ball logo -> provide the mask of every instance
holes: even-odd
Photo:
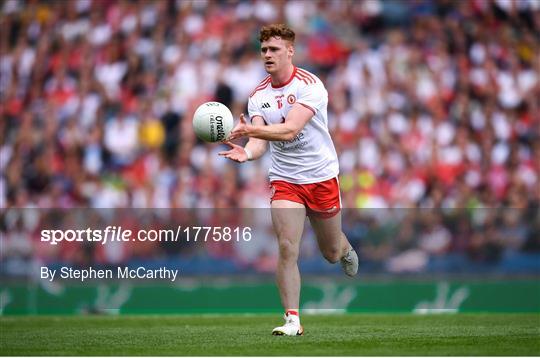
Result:
[[[223,123],[223,117],[219,115],[215,116],[211,116],[210,123],[210,127],[211,137],[212,141],[221,141],[225,139],[225,133]],[[217,131],[217,137],[215,132],[215,131]]]
[[[291,94],[287,96],[287,102],[292,105],[293,104],[296,102],[296,97],[292,94]]]

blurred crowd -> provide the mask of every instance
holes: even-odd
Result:
[[[247,96],[265,75],[259,56],[258,30],[264,23],[287,22],[297,33],[295,64],[320,76],[329,91],[329,122],[340,160],[343,207],[348,208],[461,208],[482,212],[482,208],[516,208],[521,237],[516,250],[525,249],[536,226],[528,224],[528,213],[537,211],[540,195],[540,2],[536,0],[404,1],[392,0],[264,1],[146,0],[136,1],[76,0],[72,1],[6,0],[0,6],[0,201],[3,208],[206,208],[269,207],[269,198],[266,174],[270,158],[239,165],[216,155],[223,147],[200,142],[192,133],[191,116],[199,104],[214,99],[227,105],[236,117],[246,110]],[[426,219],[416,215],[410,226],[416,240],[431,229],[445,252],[463,252],[467,246],[489,247],[494,237],[505,237],[506,224],[504,218],[466,229],[435,214]],[[367,242],[367,257],[386,262],[396,254],[386,246]],[[359,247],[374,217],[349,228]],[[504,241],[503,249],[513,246]]]

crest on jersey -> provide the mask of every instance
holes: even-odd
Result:
[[[296,102],[296,97],[292,94],[291,94],[287,96],[287,102],[292,105],[293,104]]]

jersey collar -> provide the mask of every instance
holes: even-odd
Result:
[[[281,88],[287,85],[292,81],[295,76],[297,72],[297,68],[298,67],[294,66],[293,71],[290,78],[284,83],[276,85],[272,84],[271,83],[272,88],[278,89],[276,88]]]

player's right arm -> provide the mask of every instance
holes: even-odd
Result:
[[[258,159],[266,152],[267,148],[267,142],[266,140],[250,137],[249,141],[246,143],[245,147],[227,141],[225,144],[227,144],[232,148],[227,151],[223,151],[218,153],[219,155],[232,160],[240,163],[245,162],[249,160],[254,160]],[[265,124],[263,118],[257,115],[251,119],[253,126],[264,126]],[[245,115],[241,114],[242,118]]]

